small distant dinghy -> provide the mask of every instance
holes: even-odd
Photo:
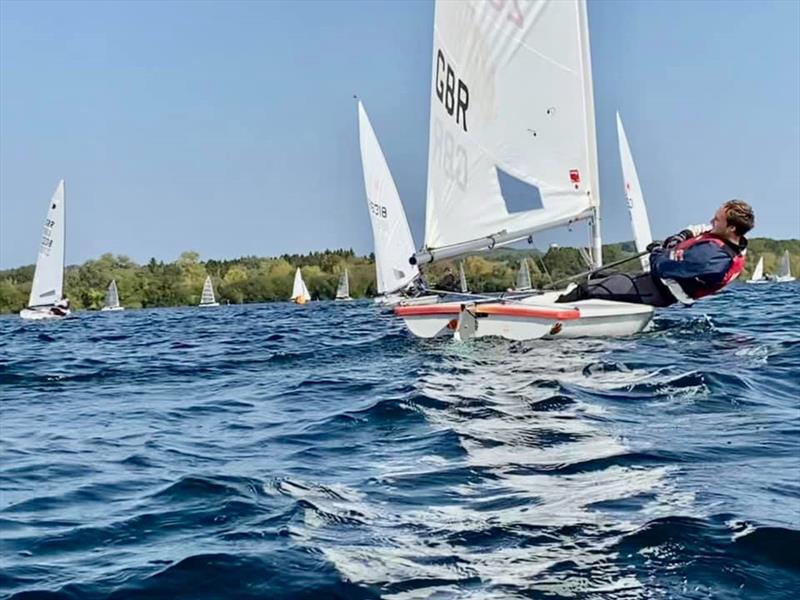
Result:
[[[653,240],[645,202],[632,154],[619,112],[617,112],[616,117],[619,149],[624,185],[624,192],[631,220],[631,224],[637,253],[644,253]],[[650,271],[649,254],[640,256],[641,267],[645,271]]]
[[[468,294],[469,290],[463,264],[463,260],[459,264],[459,272],[460,292],[463,294]]]
[[[311,298],[302,276],[300,268],[297,268],[294,279],[292,294],[290,299],[297,304],[304,304],[310,301]]]
[[[65,182],[61,179],[50,201],[38,254],[28,306],[20,312],[20,317],[27,320],[62,319],[70,314],[68,302],[63,296],[65,241]]]
[[[749,280],[747,280],[747,283],[753,284],[766,283],[770,281],[764,277],[764,272],[763,255],[759,260]]]
[[[415,247],[402,202],[380,146],[363,104],[358,101],[359,139],[368,210],[373,232],[377,290],[376,304],[387,307],[405,304],[435,303],[440,298],[436,295],[413,297],[409,292],[420,275],[418,267],[409,263],[409,257],[415,252]]]
[[[790,256],[788,250],[786,250],[783,255],[779,264],[775,279],[776,282],[782,283],[795,281],[795,277],[792,276],[791,271]]]
[[[352,300],[349,293],[349,281],[348,272],[346,268],[341,275],[338,284],[335,300],[338,301],[348,301]]]
[[[125,309],[120,305],[116,281],[112,280],[108,287],[105,299],[104,305],[100,311],[120,311]]]
[[[531,238],[534,233],[587,221],[592,235],[591,257],[594,269],[602,267],[599,183],[587,8],[584,0],[542,0],[538,2],[448,2],[440,0],[435,4],[425,244],[411,259],[420,265],[493,249]],[[480,296],[429,306],[399,306],[394,309],[412,333],[420,337],[450,335],[460,340],[491,335],[519,341],[547,337],[621,336],[641,332],[653,318],[652,306],[594,299],[561,304],[555,302],[563,291],[501,299]],[[511,180],[530,189],[531,207],[510,211],[503,192],[503,181]]]
[[[532,286],[529,266],[526,258],[523,258],[520,264],[520,268],[517,274],[515,292],[524,292],[532,290]]]
[[[212,281],[210,275],[207,275],[203,288],[200,302],[198,306],[203,307],[216,307],[220,305],[216,300]]]

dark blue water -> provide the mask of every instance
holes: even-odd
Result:
[[[797,284],[740,286],[690,308],[661,310],[651,332],[630,338],[518,343],[482,340],[466,343],[415,340],[391,316],[379,314],[370,303],[253,306],[84,313],[56,323],[25,323],[15,317],[0,318],[2,405],[0,429],[0,596],[16,598],[795,598],[800,587],[800,319]]]

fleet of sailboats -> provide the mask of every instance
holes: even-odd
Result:
[[[594,268],[602,265],[599,181],[588,17],[585,0],[540,0],[536,2],[455,2],[436,0],[431,82],[425,236],[421,248],[414,243],[403,204],[374,130],[361,100],[357,102],[359,139],[367,204],[373,234],[378,304],[394,308],[413,334],[423,337],[453,335],[461,339],[493,335],[514,339],[595,335],[628,335],[646,328],[654,311],[648,306],[599,300],[554,303],[560,292],[537,293],[533,288],[527,258],[520,262],[513,298],[497,299],[470,293],[462,259],[459,263],[459,302],[440,302],[440,295],[427,293],[421,266],[532,239],[533,233],[587,222],[592,243],[582,254]],[[54,319],[71,314],[64,292],[65,216],[65,185],[62,179],[50,200],[28,304],[19,314],[26,319]],[[637,251],[643,253],[652,240],[646,205],[620,113],[615,114],[625,197]],[[500,178],[510,178],[536,192],[541,206],[511,210],[504,194]],[[762,256],[748,283],[794,281],[788,251],[781,258],[775,277],[765,277]],[[297,267],[290,299],[299,305],[312,299]],[[102,311],[123,311],[115,279],[109,283]],[[199,306],[218,306],[210,276],[206,276]],[[335,300],[351,300],[348,270],[342,270]],[[643,270],[650,268],[646,256],[640,257]]]

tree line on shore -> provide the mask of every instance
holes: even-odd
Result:
[[[313,299],[334,299],[340,274],[348,269],[351,296],[355,298],[370,297],[377,293],[373,255],[358,256],[349,248],[298,255],[286,255],[271,258],[245,257],[229,260],[201,260],[198,252],[186,251],[173,263],[152,259],[141,266],[125,256],[107,254],[79,265],[68,266],[65,275],[65,291],[74,309],[98,309],[102,307],[107,286],[112,279],[116,280],[122,305],[129,308],[194,305],[198,304],[206,275],[211,276],[219,302],[232,304],[288,300],[291,291],[295,268],[300,268]],[[488,254],[466,257],[463,262],[470,291],[480,293],[503,291],[513,287],[521,260],[528,257],[533,285],[538,287],[587,270],[579,249],[554,246],[546,251],[505,249]],[[22,267],[0,271],[0,313],[17,312],[27,304],[34,272],[34,264]],[[749,277],[759,256],[764,256],[765,272],[774,272],[785,249],[792,255],[792,272],[800,273],[800,240],[775,240],[757,238],[751,241],[745,277]],[[444,261],[425,268],[426,280],[433,289],[440,282],[457,278],[458,262]],[[604,260],[608,263],[633,255],[635,251],[631,243],[604,245]],[[617,268],[634,272],[640,267],[637,259]]]

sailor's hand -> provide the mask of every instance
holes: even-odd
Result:
[[[663,248],[662,247],[662,242],[658,241],[652,241],[651,243],[647,245],[646,250],[647,252],[651,253],[655,250]]]
[[[711,226],[708,224],[700,224],[696,225],[691,225],[687,227],[684,231],[689,232],[691,235],[687,237],[696,237],[710,230]]]

